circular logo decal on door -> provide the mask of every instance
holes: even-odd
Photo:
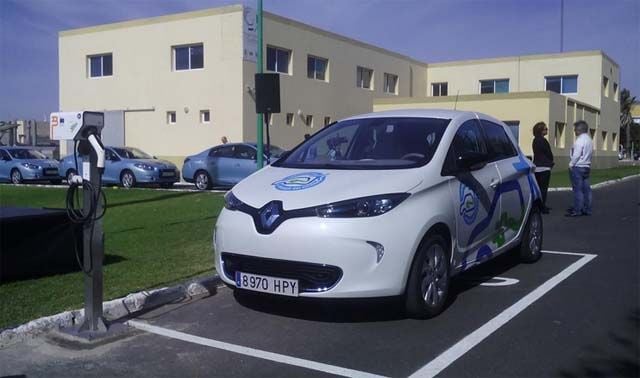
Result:
[[[327,175],[317,172],[307,172],[305,173],[301,173],[289,176],[277,181],[272,184],[277,189],[283,191],[294,191],[307,189],[318,185],[324,181]]]
[[[459,212],[463,219],[466,224],[469,225],[473,223],[476,219],[479,210],[478,203],[478,198],[476,194],[468,187],[461,183],[459,191],[460,207]]]

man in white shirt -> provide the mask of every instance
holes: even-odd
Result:
[[[574,144],[571,151],[569,166],[570,176],[574,196],[573,207],[568,210],[566,216],[570,217],[583,216],[589,216],[592,212],[592,193],[589,180],[591,167],[591,159],[593,151],[593,144],[591,139],[588,134],[589,127],[587,123],[581,120],[574,123],[574,130],[576,137]]]

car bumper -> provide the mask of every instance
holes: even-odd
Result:
[[[48,171],[46,172],[42,169],[22,169],[20,170],[22,177],[23,181],[39,181],[56,180],[60,180],[60,174],[57,168],[53,171],[49,171],[49,169],[53,169],[55,168],[47,168]]]
[[[310,297],[343,298],[396,296],[403,293],[419,230],[415,224],[407,226],[401,236],[392,225],[402,223],[404,213],[398,209],[378,217],[354,219],[329,219],[314,217],[289,219],[281,224],[273,233],[266,235],[257,232],[250,216],[242,212],[223,209],[220,215],[214,231],[215,264],[222,280],[235,287],[234,277],[224,267],[223,254],[233,254],[261,259],[273,259],[283,262],[299,262],[332,266],[340,269],[340,277],[334,285],[326,290],[301,292],[299,296]],[[283,278],[298,278],[291,275],[283,274],[279,275],[272,269],[264,274]],[[379,261],[375,242],[384,247],[384,254]]]
[[[161,171],[153,170],[155,171],[137,170],[135,173],[136,181],[141,184],[166,183],[174,183],[180,181],[180,171],[176,168],[172,176],[166,176],[161,174]]]

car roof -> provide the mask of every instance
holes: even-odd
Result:
[[[347,118],[345,120],[368,118],[398,117],[407,117],[428,118],[451,119],[465,115],[470,116],[475,116],[475,113],[467,111],[440,109],[401,109],[399,110],[392,110],[375,112],[358,115]]]

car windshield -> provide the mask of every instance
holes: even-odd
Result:
[[[290,155],[274,164],[276,166],[291,168],[368,169],[397,169],[418,167],[427,164],[433,156],[450,119],[395,117],[393,118],[367,118],[342,121],[319,132],[295,148]]]
[[[30,149],[9,149],[8,151],[13,158],[18,159],[47,159],[47,157],[39,151]]]
[[[136,148],[127,147],[125,148],[113,148],[114,151],[121,157],[127,159],[152,159],[154,158],[141,150]]]

